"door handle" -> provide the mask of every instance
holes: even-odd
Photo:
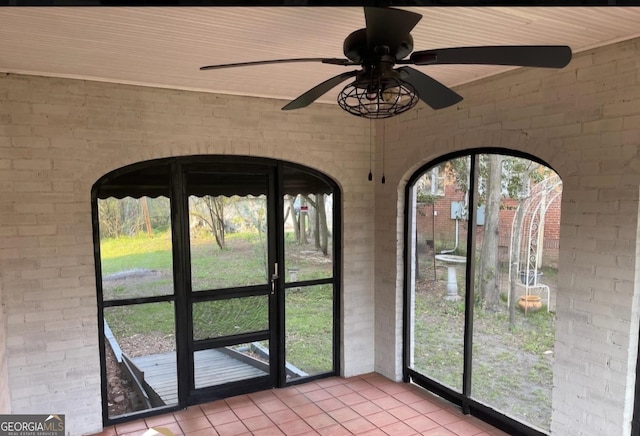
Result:
[[[276,289],[276,283],[279,277],[278,272],[278,263],[274,263],[274,271],[271,277],[271,295],[275,295]]]

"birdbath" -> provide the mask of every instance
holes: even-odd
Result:
[[[456,265],[466,263],[466,257],[462,256],[445,254],[435,255],[435,259],[445,263],[447,267],[447,293],[444,300],[451,301],[456,301],[461,298],[458,294],[458,292]]]

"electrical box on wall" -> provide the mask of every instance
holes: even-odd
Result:
[[[452,201],[451,204],[451,219],[466,220],[467,218],[467,211],[465,203],[462,201]]]
[[[466,205],[464,201],[451,201],[451,219],[458,220],[468,220],[468,214]],[[486,206],[482,205],[478,207],[476,215],[476,221],[477,225],[484,225],[485,217],[485,207]]]

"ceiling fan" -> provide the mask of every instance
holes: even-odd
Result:
[[[234,67],[297,62],[316,62],[341,66],[358,66],[362,68],[339,74],[317,85],[284,106],[283,110],[299,109],[307,106],[339,84],[350,78],[355,77],[354,81],[346,86],[338,96],[338,104],[349,113],[368,118],[386,118],[403,112],[415,106],[420,99],[434,109],[446,108],[462,100],[461,96],[443,84],[409,65],[473,64],[561,68],[567,65],[571,59],[572,53],[568,46],[487,46],[434,49],[413,52],[413,39],[410,33],[421,19],[422,15],[401,9],[370,7],[364,7],[366,28],[357,30],[346,37],[343,48],[346,58],[302,58],[267,60],[203,66],[199,70],[210,70]],[[405,65],[398,68],[393,68],[397,65]]]

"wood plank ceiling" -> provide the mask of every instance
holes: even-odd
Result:
[[[344,38],[353,31],[366,25],[361,7],[127,7],[105,8],[71,7],[39,8],[0,8],[0,72],[76,78],[219,93],[268,97],[290,100],[327,78],[354,68],[316,63],[270,65],[201,72],[198,67],[205,65],[282,58],[313,57],[343,57],[342,48]],[[640,8],[609,7],[406,7],[424,16],[412,33],[415,50],[449,47],[483,45],[554,44],[569,45],[575,53],[615,42],[640,37]],[[504,71],[505,67],[464,65],[418,67],[424,72],[449,86],[455,86]],[[339,86],[318,101],[335,103]]]

